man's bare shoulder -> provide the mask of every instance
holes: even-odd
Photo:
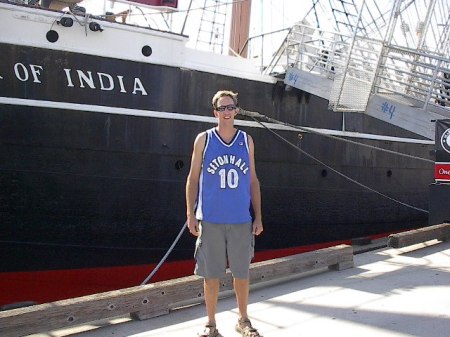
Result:
[[[201,132],[196,136],[196,140],[198,139],[205,138],[207,133],[207,131],[203,131]]]
[[[254,147],[254,143],[253,139],[251,135],[247,133],[247,137],[249,146],[252,150]]]
[[[206,142],[206,138],[207,132],[205,131],[201,132],[196,136],[194,143],[194,152],[198,152],[198,153],[202,152],[205,146]]]
[[[195,144],[202,143],[204,144],[206,137],[207,132],[205,131],[201,132],[196,136],[196,137],[194,142]]]

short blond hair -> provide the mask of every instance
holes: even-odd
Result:
[[[238,97],[237,99],[238,94],[228,90],[220,90],[213,96],[212,101],[212,105],[215,110],[217,107],[217,103],[220,98],[227,96],[233,99],[234,104],[237,106],[238,104]]]

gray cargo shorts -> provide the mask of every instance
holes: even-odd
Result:
[[[220,278],[224,276],[228,265],[234,278],[245,279],[249,279],[249,271],[250,263],[254,256],[254,236],[252,233],[252,223],[238,224],[214,224],[202,221],[200,224],[200,234],[197,239],[194,256],[196,261],[194,273],[205,278]]]

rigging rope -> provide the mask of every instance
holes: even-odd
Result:
[[[399,204],[412,209],[425,213],[429,213],[429,211],[410,205],[398,200],[393,198],[374,189],[357,181],[350,177],[340,172],[316,158],[299,147],[269,128],[256,118],[266,118],[273,122],[277,122],[277,121],[266,116],[255,112],[250,111],[240,108],[240,113],[251,118],[277,137],[282,141],[288,144],[308,157],[319,163],[340,176],[352,182],[357,185],[392,201]],[[320,135],[327,136],[331,136],[315,131],[314,132]],[[297,128],[310,132],[311,131],[304,128],[298,127]],[[341,138],[332,136],[331,138],[336,138],[342,140]],[[350,141],[356,144],[360,145],[361,144],[356,142]],[[278,122],[282,124],[288,124],[279,121]]]

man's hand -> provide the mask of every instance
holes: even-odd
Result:
[[[261,234],[263,232],[263,228],[262,221],[258,220],[256,220],[253,222],[253,226],[252,233],[257,236]]]
[[[189,216],[187,219],[187,226],[191,234],[195,236],[199,236],[199,222],[196,218],[195,216]]]

